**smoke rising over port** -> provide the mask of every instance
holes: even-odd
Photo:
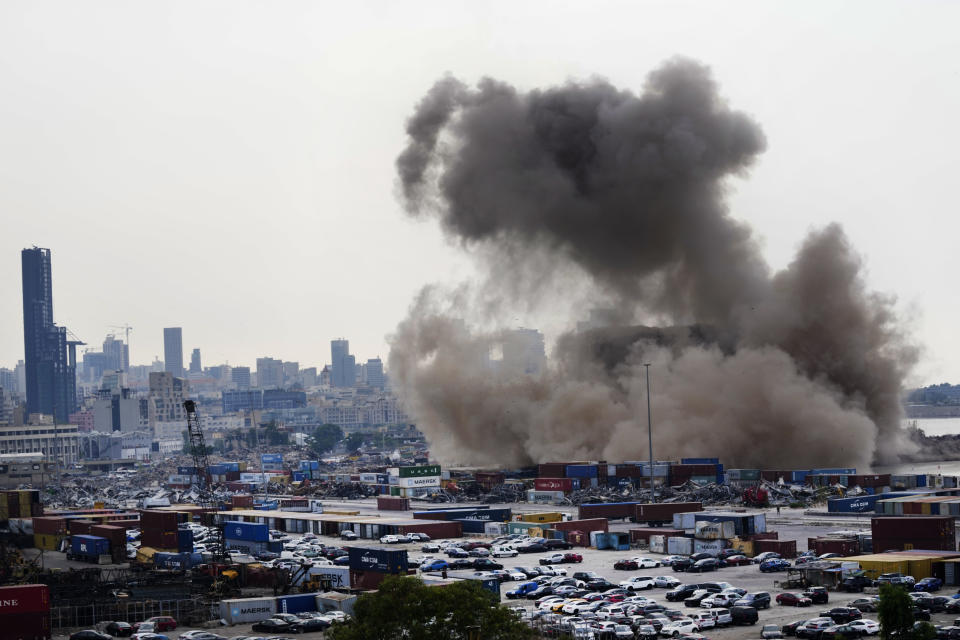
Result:
[[[655,452],[659,458],[711,454],[742,467],[868,465],[891,460],[911,449],[901,430],[900,390],[917,356],[897,317],[894,299],[866,288],[863,262],[838,224],[810,231],[789,266],[775,272],[766,264],[753,230],[729,212],[725,198],[731,177],[745,177],[768,144],[758,123],[725,102],[706,65],[678,57],[651,71],[640,94],[621,89],[600,78],[527,92],[487,77],[473,88],[451,77],[442,78],[425,96],[408,122],[408,145],[397,160],[402,201],[410,215],[436,219],[450,239],[475,255],[485,277],[453,292],[427,285],[391,337],[390,371],[406,408],[431,442],[432,453],[445,462],[514,465],[558,459],[632,460],[646,458],[646,406],[642,363],[653,363],[652,409]],[[560,335],[545,367],[533,374],[490,365],[489,351],[504,340],[504,309],[547,306],[568,283],[570,296],[602,302],[610,311],[604,321]],[[568,326],[587,315],[583,308]]]

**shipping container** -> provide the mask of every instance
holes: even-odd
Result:
[[[586,478],[596,478],[598,475],[598,469],[597,465],[587,464],[585,465],[567,465],[564,473],[564,477],[573,478],[571,477]]]
[[[435,476],[420,476],[400,477],[398,481],[398,485],[401,489],[405,488],[410,489],[415,488],[438,487],[440,486],[440,479],[439,474]]]
[[[316,593],[301,594],[281,596],[276,599],[276,605],[277,613],[299,614],[300,613],[316,611]]]
[[[378,589],[381,584],[388,574],[377,571],[369,571],[350,569],[350,581],[353,589],[364,590],[368,591]]]
[[[891,549],[907,550],[911,549],[956,550],[955,519],[951,516],[918,516],[914,517],[876,517],[871,519],[873,547],[881,552]]]
[[[6,616],[50,612],[50,599],[49,586],[42,584],[6,586],[0,587],[0,616]]]
[[[873,511],[875,510],[878,496],[874,495],[828,499],[827,503],[829,513],[841,513],[850,512],[859,513]]]
[[[527,522],[538,522],[549,523],[562,521],[562,513],[558,512],[540,512],[536,513],[525,513],[520,516],[521,520]]]
[[[634,513],[633,517],[636,522],[649,522],[672,523],[673,515],[677,513],[702,511],[702,504],[699,502],[677,502],[675,503],[636,503],[634,506]]]
[[[434,539],[461,537],[463,532],[461,523],[457,521],[451,520],[452,521],[430,522],[425,521],[421,523],[405,525],[398,525],[397,532],[401,534],[418,533],[423,533]]]
[[[631,542],[636,543],[647,543],[651,537],[655,535],[668,536],[683,536],[685,531],[675,529],[659,527],[651,527],[649,528],[640,528],[630,529]]]
[[[635,517],[636,506],[641,503],[633,502],[622,502],[618,503],[587,503],[579,505],[578,510],[578,519],[582,520],[587,519],[603,518],[610,519],[631,519]]]
[[[90,534],[96,536],[105,538],[110,541],[111,547],[121,547],[125,548],[126,544],[126,531],[125,527],[113,525],[96,525],[91,528]]]
[[[417,466],[399,467],[397,475],[401,479],[405,478],[426,477],[436,477],[439,479],[441,472],[441,467],[438,465],[427,465],[423,466]]]
[[[230,624],[234,624],[258,622],[269,618],[276,613],[276,599],[271,597],[265,598],[255,598],[224,600],[220,602],[220,617]]]
[[[306,573],[297,572],[295,575],[295,586],[298,586],[305,581],[320,583],[321,588],[326,590],[333,589],[347,589],[351,588],[350,575],[350,571],[349,567],[339,566],[315,566],[308,569]]]
[[[349,567],[353,570],[361,571],[366,573],[372,571],[396,574],[406,573],[409,568],[407,550],[399,550],[365,547],[348,547],[349,557]]]
[[[537,476],[543,478],[561,478],[565,477],[565,470],[568,463],[564,462],[553,462],[551,463],[542,463],[538,465],[538,471]]]
[[[672,536],[667,538],[667,550],[669,554],[684,555],[691,555],[693,552],[693,538]]]
[[[377,506],[378,510],[406,511],[410,509],[410,499],[390,496],[379,496],[377,500]]]
[[[245,540],[253,542],[265,542],[269,541],[269,528],[267,524],[262,524],[237,521],[228,521],[224,523],[224,536],[236,540]]]
[[[153,555],[154,566],[158,569],[181,571],[186,571],[192,567],[192,554],[187,552],[181,553],[158,552]]]
[[[97,561],[101,555],[108,555],[110,551],[109,541],[104,538],[88,535],[73,535],[71,538],[71,551],[67,559],[82,559],[90,561]]]
[[[609,521],[604,518],[595,518],[593,519],[580,519],[553,523],[552,528],[562,531],[570,532],[571,531],[578,531],[584,534],[594,531],[601,531],[605,532],[609,530]]]
[[[701,540],[721,540],[733,538],[736,534],[734,523],[729,521],[723,522],[715,522],[697,521],[695,524],[695,532],[694,537]]]
[[[666,544],[667,536],[659,534],[649,536],[649,551],[652,553],[667,554],[667,549]]]
[[[526,496],[527,502],[535,504],[556,504],[563,500],[565,496],[564,491],[544,491],[528,490]]]
[[[753,541],[755,554],[767,552],[774,552],[779,554],[783,558],[789,559],[796,558],[797,554],[796,540],[773,540],[766,539]]]
[[[67,534],[67,519],[61,516],[47,516],[43,517],[33,517],[33,528],[35,534],[46,534],[62,536]]]
[[[169,531],[149,530],[142,530],[140,542],[144,545],[158,549],[177,551],[178,546],[178,530]]]
[[[682,458],[680,461],[681,464],[688,464],[693,465],[708,464],[715,465],[720,463],[720,458]]]
[[[0,628],[2,632],[0,636],[5,640],[48,640],[52,637],[51,632],[50,615],[48,611],[43,613],[30,613],[0,617]]]
[[[556,491],[569,492],[573,490],[573,482],[571,478],[538,478],[534,480],[534,487],[536,491]]]
[[[176,532],[180,522],[186,522],[188,519],[185,513],[173,511],[153,510],[140,510],[141,531],[146,531],[151,530],[168,532],[169,531]]]
[[[693,553],[707,553],[716,557],[726,546],[726,541],[721,539],[693,539]]]

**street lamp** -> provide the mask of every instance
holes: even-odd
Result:
[[[654,460],[652,442],[652,424],[650,400],[650,363],[644,363],[646,375],[646,385],[648,424],[649,461],[650,469],[650,478],[651,500],[652,504],[656,502],[654,486]]]

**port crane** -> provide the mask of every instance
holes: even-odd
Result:
[[[186,399],[183,404],[187,417],[188,434],[190,447],[198,478],[198,487],[200,494],[199,505],[210,511],[210,517],[214,519],[211,524],[214,532],[213,559],[216,564],[227,560],[223,527],[217,520],[215,513],[218,509],[217,501],[213,491],[209,473],[209,461],[195,401]]]

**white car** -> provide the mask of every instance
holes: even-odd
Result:
[[[656,576],[653,578],[655,587],[662,588],[673,588],[680,585],[681,581],[676,578],[672,576]]]
[[[527,576],[525,573],[515,570],[509,570],[509,576],[512,581],[524,581],[528,580]]]
[[[702,600],[700,604],[701,608],[724,608],[732,606],[735,601],[741,598],[740,594],[733,593],[717,593]]]
[[[880,629],[878,622],[868,619],[857,619],[846,624],[859,630],[863,633],[869,635],[875,635],[879,633]]]
[[[708,612],[697,612],[690,616],[700,630],[703,630],[708,628],[712,628],[716,626],[716,619]]]
[[[564,601],[564,598],[558,596],[556,597],[552,597],[541,602],[536,608],[542,611],[552,611],[553,607],[559,603]]]
[[[611,604],[602,606],[596,610],[596,616],[602,620],[608,620],[614,618],[620,618],[625,616],[626,614],[622,606],[618,604]]]
[[[682,634],[695,633],[699,631],[699,627],[695,621],[689,618],[683,618],[664,625],[661,629],[660,634],[663,636],[677,636]]]
[[[396,544],[400,542],[400,538],[395,535],[384,535],[378,540],[383,544]]]
[[[541,575],[550,576],[566,576],[567,572],[565,568],[554,565],[544,565],[540,567]]]
[[[621,587],[630,590],[630,591],[652,589],[655,583],[653,577],[639,576],[635,576],[618,584]]]
[[[491,555],[496,558],[497,557],[514,557],[518,556],[519,552],[515,549],[510,546],[493,546],[491,550]]]
[[[644,557],[634,557],[630,559],[638,564],[638,568],[642,569],[647,568],[653,568],[660,567],[661,563],[658,561],[650,558]]]
[[[421,546],[421,552],[440,552],[441,548],[439,545],[433,543],[429,543]]]

